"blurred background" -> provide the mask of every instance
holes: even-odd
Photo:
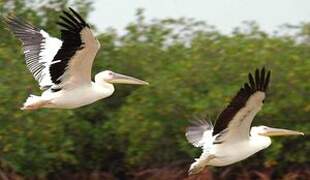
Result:
[[[310,2],[289,0],[275,1],[232,1],[226,0],[216,1],[191,1],[173,0],[169,1],[141,0],[134,1],[90,0],[0,0],[0,15],[4,16],[12,13],[25,19],[35,25],[42,27],[52,35],[60,37],[56,24],[62,10],[69,6],[79,11],[92,25],[102,45],[95,62],[93,70],[94,74],[105,69],[109,69],[149,81],[152,85],[145,87],[118,85],[114,96],[75,110],[61,110],[45,109],[29,112],[19,110],[29,93],[40,95],[40,91],[31,75],[26,68],[20,42],[5,29],[5,24],[0,24],[0,179],[49,179],[53,180],[70,179],[164,179],[168,180],[179,179],[306,179],[310,177],[310,160],[308,155],[310,151],[309,131],[310,127]],[[208,116],[213,122],[247,78],[247,74],[262,66],[272,70],[272,79],[265,105],[254,121],[254,125],[265,125],[293,129],[305,132],[305,137],[274,138],[270,147],[239,163],[221,168],[207,168],[200,175],[187,177],[187,171],[194,158],[200,155],[200,151],[185,140],[185,130],[192,118]]]

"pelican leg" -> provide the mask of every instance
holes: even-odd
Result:
[[[204,169],[207,164],[207,162],[215,158],[216,158],[216,156],[212,154],[210,154],[206,156],[202,156],[198,159],[196,159],[196,162],[192,163],[192,164],[188,172],[190,174],[188,175],[196,174],[200,172]]]

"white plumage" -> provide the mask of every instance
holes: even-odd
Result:
[[[70,12],[64,11],[62,16],[60,16],[61,21],[57,23],[61,28],[61,38],[59,39],[52,37],[46,32],[34,26],[15,17],[7,17],[6,22],[11,31],[22,41],[23,45],[26,63],[27,67],[39,84],[41,90],[45,90],[41,96],[30,95],[21,109],[26,110],[31,110],[41,108],[77,108],[94,102],[100,99],[110,96],[114,91],[113,83],[139,84],[144,85],[149,83],[129,76],[116,73],[108,70],[100,73],[95,76],[95,82],[91,82],[91,71],[93,62],[100,47],[100,44],[92,32],[89,26],[77,12],[70,8]]]
[[[45,87],[49,86],[54,83],[51,80],[50,71],[49,73],[49,68],[53,60],[53,59],[62,45],[62,41],[56,38],[49,36],[49,34],[43,30],[40,30],[40,33],[43,37],[45,39],[41,44],[42,49],[39,54],[39,63],[44,63],[46,64],[44,68],[41,73],[41,77],[42,78],[38,79],[39,85],[41,87]]]
[[[266,94],[267,87],[269,83],[270,71],[266,74],[264,67],[260,72],[257,68],[255,72],[255,78],[249,73],[249,82],[244,84],[244,85],[223,112],[219,116],[214,127],[210,122],[200,120],[188,128],[186,134],[188,141],[197,147],[202,147],[203,151],[200,157],[196,159],[189,169],[189,174],[195,174],[200,172],[207,166],[225,166],[243,160],[261,150],[267,148],[271,143],[271,139],[267,136],[294,135],[303,135],[303,133],[284,129],[271,128],[266,126],[251,127],[252,121],[257,113],[261,110]]]

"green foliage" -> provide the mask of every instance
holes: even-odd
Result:
[[[184,135],[188,121],[196,116],[208,116],[213,121],[247,79],[247,73],[263,66],[272,70],[271,84],[263,110],[258,115],[253,123],[300,130],[309,133],[309,111],[310,84],[308,83],[310,64],[308,23],[301,26],[299,36],[273,36],[262,32],[257,24],[249,22],[243,27],[235,29],[233,34],[225,35],[218,32],[215,28],[204,23],[185,18],[156,20],[146,23],[141,8],[137,13],[137,20],[127,26],[125,35],[120,36],[112,28],[97,37],[103,46],[95,62],[94,73],[107,69],[135,76],[150,82],[149,87],[125,86],[117,86],[115,94],[111,97],[88,106],[73,110],[56,110],[46,109],[33,112],[23,112],[18,109],[29,93],[40,94],[39,89],[24,65],[20,43],[0,23],[0,97],[0,147],[1,159],[6,162],[17,172],[29,176],[44,176],[51,173],[75,170],[102,170],[109,171],[121,176],[137,168],[149,168],[167,165],[172,161],[186,160],[190,163],[191,159],[200,152],[187,142]],[[309,162],[307,155],[310,145],[303,137],[275,139],[272,146],[258,155],[235,166],[244,166],[259,165],[263,166],[264,162],[275,161],[287,168],[291,163],[304,164]],[[36,9],[29,8],[29,2],[35,3],[44,1],[27,1],[17,0],[0,6],[1,13],[14,12],[35,24],[39,24],[54,35],[59,35],[55,23],[61,10],[67,6],[68,1],[53,0],[50,4]],[[92,9],[89,1],[75,0],[76,7],[86,15]]]

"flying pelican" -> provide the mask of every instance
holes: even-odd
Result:
[[[57,23],[61,28],[61,38],[59,39],[53,37],[43,30],[36,27],[18,18],[10,16],[5,20],[10,30],[22,41],[25,57],[27,67],[34,77],[38,82],[40,89],[44,91],[41,96],[30,95],[23,105],[22,110],[32,110],[40,108],[63,108],[68,109],[77,108],[94,102],[98,100],[112,95],[114,91],[113,83],[133,84],[146,85],[149,83],[129,76],[116,73],[108,70],[98,73],[95,78],[93,83],[91,79],[91,70],[94,59],[100,47],[100,44],[93,34],[89,26],[80,15],[71,8],[70,11],[63,11],[63,15],[60,16],[61,21]]]
[[[244,84],[237,94],[232,100],[225,110],[221,112],[216,121],[215,126],[213,126],[211,122],[202,120],[193,122],[193,126],[187,128],[186,134],[187,140],[196,147],[202,147],[203,151],[200,157],[196,159],[189,169],[189,174],[196,174],[203,170],[207,166],[226,166],[242,160],[271,145],[271,140],[269,136],[300,135],[304,134],[301,132],[283,129],[273,128],[265,126],[255,126],[251,128],[251,123],[255,116],[262,108],[266,94],[271,72],[265,72],[265,68],[262,68],[260,72],[257,68],[255,72],[255,78],[250,72],[248,76],[249,82]]]

